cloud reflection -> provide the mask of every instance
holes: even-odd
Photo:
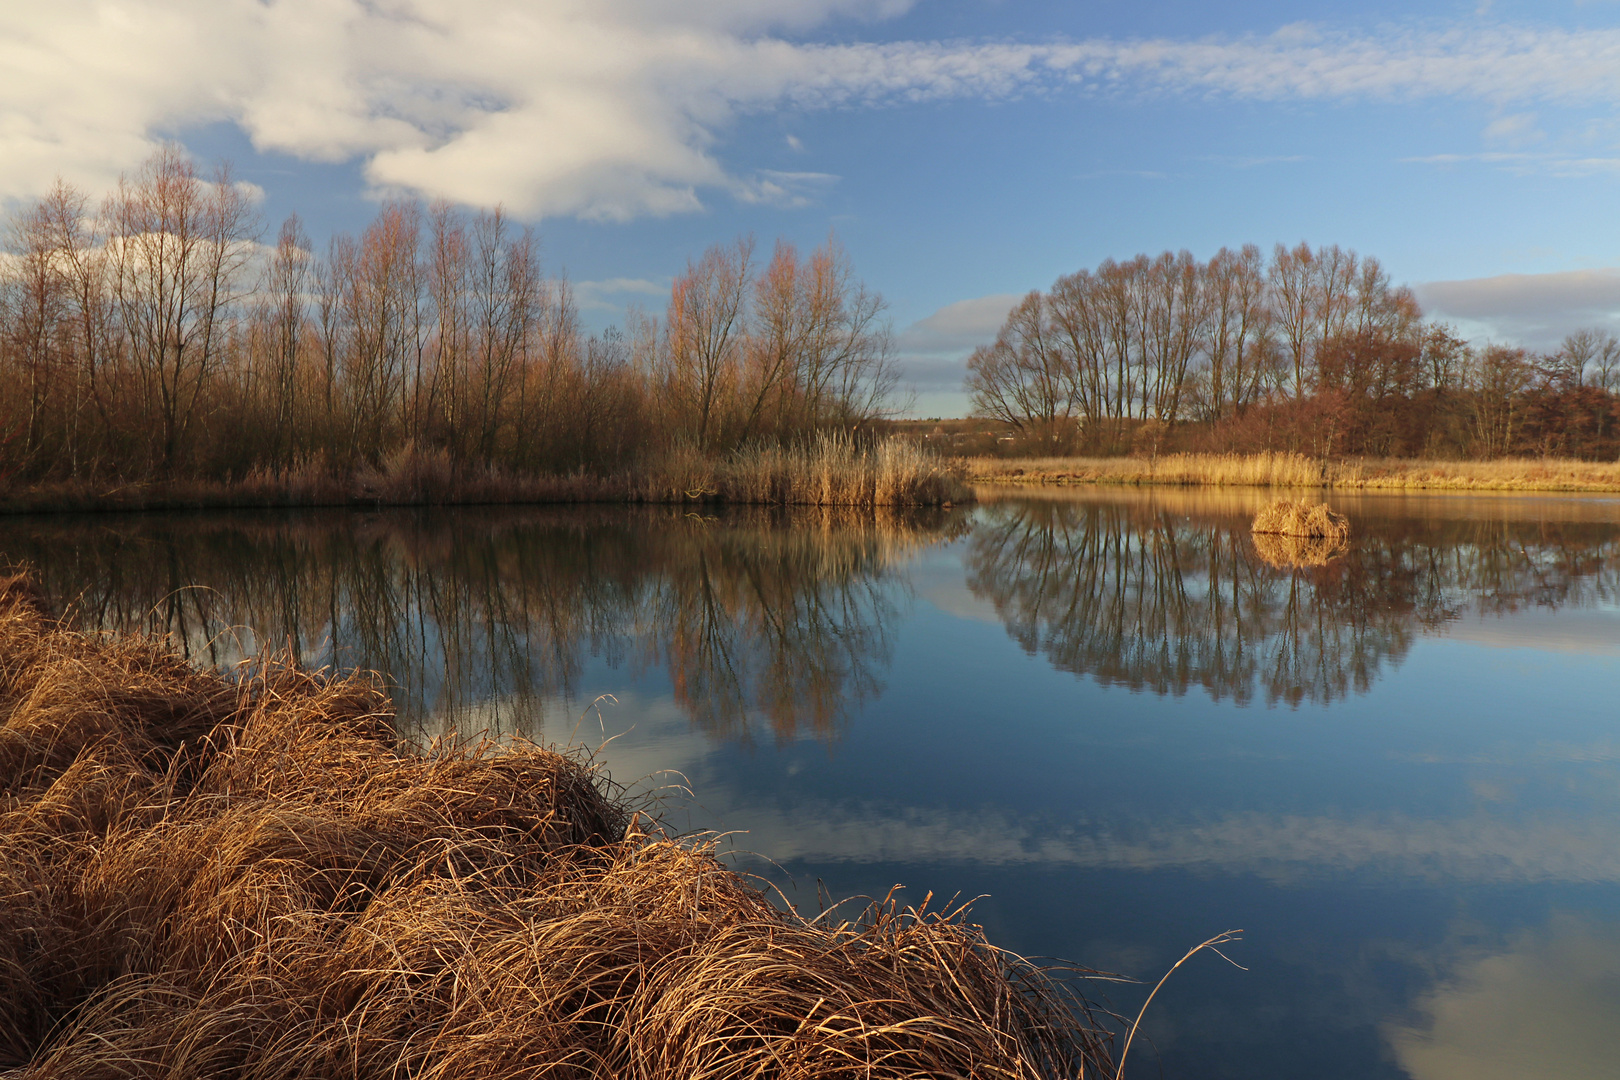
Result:
[[[1399,1065],[1415,1080],[1607,1080],[1620,1069],[1620,926],[1559,914],[1546,925],[1520,934],[1505,951],[1471,957],[1417,1001],[1413,1023],[1387,1026],[1385,1033]]]
[[[744,847],[781,862],[916,864],[965,863],[996,866],[1041,866],[1150,872],[1176,870],[1228,875],[1249,874],[1284,885],[1340,875],[1372,875],[1382,879],[1485,883],[1620,883],[1620,850],[1613,842],[1620,828],[1620,806],[1603,815],[1531,817],[1522,821],[1479,814],[1455,819],[1426,819],[1398,813],[1344,819],[1323,815],[1246,812],[1188,821],[1082,821],[1063,823],[1019,816],[997,809],[955,811],[929,807],[807,802],[786,807],[751,805],[744,815],[749,831]]]

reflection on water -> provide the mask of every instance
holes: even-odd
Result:
[[[1062,956],[1154,981],[1192,944],[1230,926],[1248,930],[1238,958],[1250,971],[1189,962],[1165,988],[1144,1025],[1170,1078],[1289,1076],[1447,1080],[1457,1077],[1619,1075],[1620,942],[1620,499],[1334,497],[1355,530],[1346,553],[1320,566],[1277,567],[1256,553],[1247,524],[1266,492],[988,492],[976,509],[900,516],[743,512],[699,518],[662,508],[0,519],[0,556],[33,562],[55,598],[74,598],[92,626],[156,625],[204,660],[222,665],[262,646],[291,648],[308,662],[379,668],[396,680],[403,717],[420,733],[495,730],[565,739],[595,694],[619,695],[603,719],[601,762],[623,781],[677,769],[696,798],[667,804],[678,826],[748,831],[731,842],[802,906],[828,893],[990,894],[974,909],[995,940],[1025,954]],[[1109,1003],[1132,1014],[1147,987],[1109,986]]]
[[[75,605],[84,624],[107,629],[143,625],[171,635],[194,656],[220,666],[263,648],[289,648],[308,663],[379,670],[394,679],[402,721],[434,732],[469,724],[521,735],[541,731],[545,702],[570,698],[588,657],[634,671],[666,668],[677,700],[696,724],[716,737],[749,740],[762,723],[783,739],[803,733],[835,738],[853,711],[881,692],[895,621],[908,596],[896,566],[917,546],[949,537],[962,520],[936,512],[876,516],[823,511],[702,517],[657,510],[588,509],[190,518],[166,516],[78,521],[12,522],[0,529],[0,552],[37,567],[49,594]]]
[[[1610,1080],[1620,1069],[1620,927],[1561,913],[1544,926],[1520,932],[1503,951],[1469,949],[1416,1004],[1414,1022],[1390,1026],[1386,1034],[1400,1064],[1414,1080]]]
[[[1249,531],[1252,509],[1191,513],[1174,499],[996,500],[987,505],[969,543],[968,585],[988,600],[1024,650],[1043,655],[1057,668],[1134,688],[1179,695],[1198,685],[1216,699],[1327,702],[1368,689],[1387,667],[1405,658],[1416,636],[1470,615],[1499,615],[1527,608],[1585,607],[1614,600],[1620,587],[1620,532],[1612,522],[1547,523],[1489,517],[1441,519],[1357,517],[1355,534],[1343,554],[1324,565],[1284,567],[1261,555]]]

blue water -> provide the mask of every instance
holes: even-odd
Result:
[[[999,946],[1142,979],[1090,984],[1087,992],[1128,1016],[1186,949],[1224,929],[1244,931],[1226,955],[1199,954],[1174,975],[1148,1012],[1131,1071],[1173,1077],[1576,1077],[1620,1075],[1620,501],[1605,498],[1437,497],[1334,499],[1355,528],[1347,549],[1266,563],[1246,532],[1258,495],[1080,492],[996,495],[968,510],[897,517],[592,509],[14,520],[0,524],[0,554],[32,561],[52,592],[93,625],[149,625],[170,632],[200,660],[222,663],[266,645],[290,647],[309,662],[380,668],[397,680],[402,729],[416,739],[484,730],[589,746],[613,778],[650,797],[676,827],[722,831],[739,866],[776,880],[791,901],[815,911],[820,893],[977,898],[971,913]]]

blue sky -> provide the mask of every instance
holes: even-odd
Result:
[[[98,193],[168,137],[205,159],[231,159],[240,178],[261,187],[267,234],[295,208],[318,237],[363,227],[384,195],[402,193],[506,208],[538,226],[549,265],[570,274],[591,326],[615,322],[630,302],[661,313],[670,278],[707,245],[752,232],[765,249],[779,235],[810,248],[835,230],[864,281],[887,296],[919,415],[960,413],[961,358],[995,330],[1013,297],[1102,258],[1185,247],[1202,258],[1241,242],[1338,243],[1381,258],[1396,280],[1415,285],[1430,312],[1473,336],[1546,347],[1579,325],[1620,326],[1620,4],[1607,0],[1524,3],[1233,3],[983,0],[64,0],[0,8],[0,200],[28,199],[59,174]]]

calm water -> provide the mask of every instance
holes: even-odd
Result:
[[[1000,945],[1154,980],[1190,945],[1229,927],[1247,932],[1230,954],[1247,972],[1203,954],[1175,975],[1145,1023],[1169,1077],[1607,1077],[1620,1073],[1620,499],[1536,497],[1335,498],[1356,529],[1351,549],[1324,567],[1280,567],[1260,559],[1246,529],[1259,495],[1060,492],[1037,498],[991,493],[974,509],[875,519],[817,513],[692,515],[619,509],[0,520],[0,554],[35,565],[50,591],[100,626],[155,625],[175,634],[197,658],[224,664],[261,646],[290,647],[309,662],[380,668],[397,682],[402,724],[415,738],[484,730],[597,746],[615,779],[661,794],[679,826],[733,831],[740,863],[778,876],[797,903],[815,910],[817,893],[979,896],[975,914]],[[1091,992],[1134,1014],[1145,988],[1101,983]]]

